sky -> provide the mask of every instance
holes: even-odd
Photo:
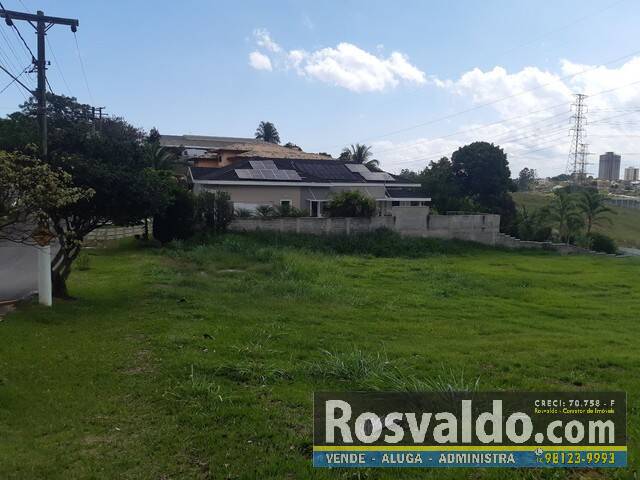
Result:
[[[273,121],[283,142],[291,141],[310,152],[328,152],[336,157],[344,146],[358,142],[372,146],[373,154],[387,171],[418,170],[470,142],[482,140],[500,145],[507,153],[513,177],[524,167],[534,168],[541,177],[565,173],[570,149],[571,107],[574,93],[588,94],[586,135],[591,173],[597,173],[598,155],[607,151],[622,152],[622,166],[640,166],[640,41],[637,36],[640,3],[635,0],[560,0],[352,1],[181,1],[1,0],[6,10],[43,10],[47,15],[77,18],[81,22],[75,37],[68,27],[52,26],[48,35],[49,81],[54,92],[77,97],[81,102],[99,106],[141,128],[157,127],[161,133],[251,137],[260,121]],[[29,64],[29,55],[14,31],[0,22],[0,63],[17,75]],[[0,116],[16,110],[27,94],[14,83],[0,94]],[[32,27],[16,23],[34,52],[36,43]],[[35,75],[26,73],[19,78],[29,85],[35,84]],[[0,91],[11,81],[0,71]]]

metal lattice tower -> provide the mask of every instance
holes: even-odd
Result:
[[[583,184],[586,179],[587,173],[586,169],[587,165],[586,161],[588,154],[586,140],[586,112],[587,110],[585,102],[587,96],[583,94],[575,94],[575,100],[572,105],[572,109],[574,113],[572,117],[573,123],[571,130],[571,145],[567,167],[567,171],[571,174],[573,183]]]

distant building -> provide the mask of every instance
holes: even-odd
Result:
[[[624,171],[624,180],[627,181],[636,181],[640,180],[640,168],[634,167],[627,167]]]
[[[599,161],[599,173],[598,178],[600,179],[614,181],[620,179],[620,172],[621,156],[617,155],[613,152],[608,152],[600,156]]]

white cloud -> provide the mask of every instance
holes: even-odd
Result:
[[[272,71],[272,65],[269,57],[257,51],[249,53],[249,63],[252,68],[259,70],[263,70]]]
[[[447,130],[436,130],[432,138],[424,136],[399,142],[388,140],[373,142],[374,154],[387,170],[398,171],[403,168],[422,169],[431,161],[444,155],[448,156],[459,147],[473,141],[483,140],[499,144],[507,152],[513,176],[524,166],[537,169],[540,175],[555,175],[565,170],[570,144],[569,130],[571,123],[570,107],[574,93],[587,93],[587,141],[591,152],[589,172],[597,173],[598,155],[606,151],[640,152],[640,140],[636,136],[640,118],[637,105],[640,100],[640,84],[623,87],[640,79],[640,57],[635,57],[615,68],[577,64],[563,59],[557,73],[531,66],[512,73],[499,66],[485,72],[477,68],[464,73],[457,79],[428,78],[429,82],[450,93],[470,100],[472,107],[490,104],[476,111],[495,124],[484,126],[464,121],[464,114],[452,120],[455,126]],[[640,158],[623,155],[623,165],[640,164]]]
[[[258,46],[276,55],[274,62],[276,66],[282,69],[293,69],[298,75],[357,92],[368,92],[381,91],[398,86],[401,83],[420,85],[426,83],[426,74],[410,63],[408,58],[405,54],[398,52],[393,52],[386,58],[372,54],[350,43],[342,42],[335,47],[328,47],[309,52],[299,49],[294,49],[286,52],[276,43],[271,38],[269,32],[263,29],[259,29],[253,32]]]
[[[274,53],[278,53],[282,51],[282,48],[274,41],[272,39],[269,32],[265,29],[254,29],[254,37],[257,45],[269,51]]]

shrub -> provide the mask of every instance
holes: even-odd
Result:
[[[270,205],[261,205],[257,207],[256,208],[256,215],[260,217],[271,217],[275,215],[275,211],[273,207]]]
[[[329,201],[325,207],[325,212],[331,217],[370,217],[374,215],[376,208],[374,199],[365,195],[358,191],[346,191],[337,194]]]
[[[253,212],[251,210],[243,208],[239,208],[235,210],[235,216],[241,218],[248,218],[253,216]]]
[[[196,202],[196,208],[198,223],[202,225],[205,229],[212,231],[219,232],[225,231],[228,225],[233,218],[233,206],[229,194],[223,191],[218,191],[214,192],[204,192],[198,195]]]
[[[177,185],[171,193],[172,198],[169,204],[163,212],[154,216],[153,225],[153,236],[159,241],[164,244],[176,239],[181,240],[187,239],[193,234],[193,230],[195,213],[195,201],[192,193]]]
[[[589,236],[591,249],[598,252],[602,252],[606,253],[613,254],[617,253],[617,246],[614,240],[608,236],[601,233],[593,232]]]
[[[299,209],[289,204],[283,204],[274,208],[274,215],[281,217],[297,217],[308,216],[308,212],[305,210]]]

